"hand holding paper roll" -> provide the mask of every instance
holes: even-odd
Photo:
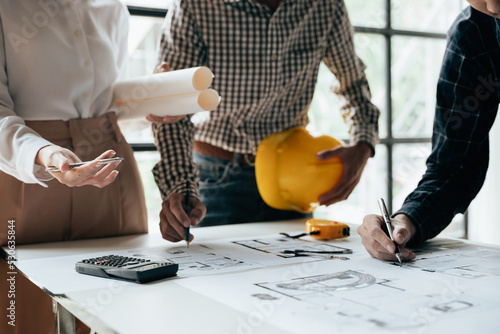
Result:
[[[213,110],[219,105],[220,97],[216,91],[208,88],[211,84],[213,79],[213,73],[206,67],[196,67],[192,68],[160,73],[116,83],[113,88],[113,99],[117,109],[117,115],[119,120],[127,120],[143,118],[150,114],[156,115],[162,117],[169,115],[182,115],[191,114],[201,111],[209,111]]]

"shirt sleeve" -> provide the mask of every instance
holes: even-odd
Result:
[[[199,173],[193,162],[192,152],[195,129],[190,117],[190,115],[173,124],[153,124],[153,131],[156,145],[161,156],[160,160],[153,169],[154,176],[163,198],[167,199],[172,193],[180,193],[185,192],[187,180],[192,185],[198,184]],[[206,62],[205,58],[204,45],[195,21],[190,12],[186,1],[176,1],[168,11],[160,42],[160,57],[158,63],[167,62],[172,70],[201,66]],[[198,187],[191,186],[192,196],[200,198]]]
[[[499,100],[497,91],[499,85],[494,77],[494,69],[491,69],[491,59],[481,46],[481,34],[476,25],[467,31],[458,33],[461,37],[450,35],[441,71],[437,89],[437,104],[435,114],[431,153],[426,163],[427,169],[417,188],[407,197],[401,209],[393,215],[402,213],[407,215],[415,225],[417,233],[408,246],[414,246],[439,234],[451,221],[457,213],[463,213],[482,187],[488,166],[489,158],[489,145],[488,134],[494,121],[498,108]],[[471,45],[469,41],[475,41],[475,45]],[[461,38],[457,42],[454,38]]]
[[[41,148],[52,144],[44,139],[37,133],[26,126],[24,120],[16,114],[13,100],[9,93],[8,84],[8,78],[6,70],[6,56],[4,45],[4,33],[0,17],[0,144],[0,169],[4,172],[26,183],[37,183],[47,188],[44,182],[52,179],[51,175],[44,170],[44,168],[35,164],[35,159],[38,152]]]
[[[335,87],[333,91],[342,99],[343,105],[341,109],[342,115],[348,127],[351,139],[353,143],[364,142],[368,143],[372,148],[372,156],[374,153],[374,148],[378,141],[378,120],[380,113],[379,109],[375,105],[371,103],[371,95],[369,86],[364,71],[366,67],[356,54],[353,41],[353,29],[348,16],[347,10],[343,1],[338,1],[338,7],[334,15],[334,23],[330,32],[326,53],[323,59],[324,63],[335,76],[339,83],[338,87]]]

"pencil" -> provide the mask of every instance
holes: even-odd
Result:
[[[188,180],[186,184],[187,188],[185,198],[185,211],[189,219],[190,211],[190,183]],[[189,248],[190,240],[190,228],[189,226],[185,228],[185,239],[186,243],[188,249]]]

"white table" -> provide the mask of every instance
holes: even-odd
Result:
[[[324,307],[318,306],[317,301],[312,303],[300,301],[302,295],[283,296],[284,303],[276,303],[272,310],[259,309],[259,305],[272,305],[266,301],[256,305],[255,297],[247,296],[246,291],[269,291],[253,283],[274,282],[283,268],[298,268],[299,264],[284,264],[278,266],[191,278],[174,278],[143,285],[137,284],[113,285],[114,280],[101,279],[111,284],[104,287],[53,292],[46,287],[50,286],[50,278],[39,279],[37,274],[29,277],[56,301],[99,333],[285,333],[304,332],[300,329],[310,318],[310,329],[319,332],[327,332],[326,327],[338,332],[361,333],[371,326],[366,314],[360,315],[359,321],[355,320],[357,310],[352,301],[344,298],[339,306],[328,304],[337,297],[327,298]],[[352,235],[340,245],[354,249],[353,257],[349,262],[336,259],[311,262],[317,267],[310,269],[323,274],[326,263],[333,272],[339,271],[350,273],[365,268],[381,268],[371,272],[378,279],[373,288],[356,290],[355,303],[369,304],[388,291],[394,296],[394,307],[402,310],[406,307],[414,313],[413,327],[390,329],[382,323],[374,325],[374,332],[405,333],[433,332],[449,329],[465,333],[478,328],[491,332],[500,330],[499,312],[500,308],[500,258],[488,264],[476,263],[470,272],[479,277],[465,278],[461,262],[451,268],[446,262],[433,264],[438,267],[437,272],[432,273],[413,268],[397,268],[385,262],[370,258],[363,248],[353,226],[351,230]],[[20,271],[35,259],[57,261],[57,257],[82,256],[99,251],[113,253],[120,250],[182,245],[167,243],[157,232],[145,235],[19,246],[16,250],[17,266]],[[237,239],[271,235],[278,237],[279,232],[296,232],[304,230],[304,220],[282,222],[243,224],[192,229],[195,238],[191,245],[201,244],[228,238]],[[427,313],[421,314],[405,295],[394,293],[397,289],[402,290],[414,277],[417,284],[429,277],[431,283],[422,286],[429,289],[429,303]],[[487,296],[481,288],[485,284],[496,285],[497,289]],[[443,259],[454,260],[453,250],[443,250]],[[500,249],[479,246],[491,255],[500,254]],[[388,310],[381,307],[373,313],[384,318]],[[475,282],[485,282],[477,287],[477,291],[468,287]],[[322,314],[319,323],[315,318],[318,314]],[[235,297],[235,303],[229,302],[231,296]],[[439,265],[446,269],[441,274]],[[344,306],[346,315],[340,314]],[[474,245],[463,243],[464,247]],[[415,298],[428,298],[414,295]]]

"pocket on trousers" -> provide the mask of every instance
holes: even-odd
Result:
[[[205,187],[216,186],[221,184],[226,181],[228,177],[228,173],[230,164],[225,165],[219,164],[204,164],[202,163],[197,165],[200,173],[200,186]]]

